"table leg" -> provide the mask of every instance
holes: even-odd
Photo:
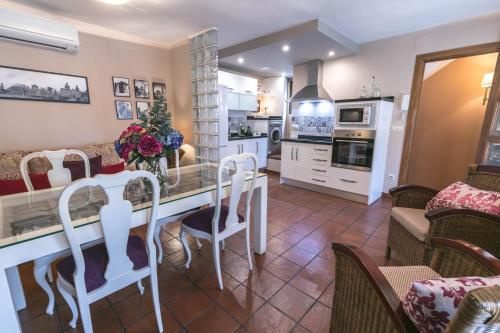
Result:
[[[8,272],[11,268],[7,269],[0,269],[0,316],[1,330],[2,332],[17,333],[21,333],[21,329],[20,324],[12,295],[9,284],[9,276],[13,274]]]
[[[6,273],[8,281],[10,288],[11,294],[14,304],[16,310],[18,311],[26,308],[26,302],[23,288],[18,268],[19,267],[15,266],[6,269]]]
[[[254,192],[254,251],[258,254],[262,254],[266,252],[267,234],[267,202],[268,198],[267,187],[267,181],[260,186],[256,188]]]

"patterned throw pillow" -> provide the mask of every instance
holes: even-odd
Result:
[[[461,301],[467,292],[477,288],[497,285],[500,286],[500,276],[492,277],[475,277],[447,278],[417,281],[413,282],[411,288],[402,304],[405,312],[417,328],[419,332],[429,332],[436,333],[443,332],[455,313]]]
[[[431,210],[439,208],[466,208],[500,216],[500,192],[490,191],[486,191],[478,189],[462,182],[455,182],[441,191],[427,203],[426,210]]]

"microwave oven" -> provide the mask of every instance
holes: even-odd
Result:
[[[340,125],[370,125],[371,116],[372,110],[372,106],[360,105],[339,105],[337,111],[338,109],[337,116],[337,123]]]

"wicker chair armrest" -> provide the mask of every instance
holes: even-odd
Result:
[[[373,261],[359,248],[353,248],[343,244],[337,243],[333,243],[332,247],[337,258],[336,271],[336,282],[335,286],[336,290],[347,290],[341,285],[343,282],[350,283],[361,278],[358,274],[349,275],[349,272],[359,272],[363,275],[362,279],[368,282],[363,286],[367,289],[376,293],[367,293],[364,288],[353,290],[346,297],[346,299],[339,299],[342,293],[335,293],[334,302],[338,302],[338,304],[350,304],[355,308],[360,309],[368,307],[373,307],[370,311],[374,312],[379,305],[383,304],[383,309],[377,309],[384,312],[379,315],[378,320],[383,320],[392,321],[392,331],[401,332],[416,332],[415,328],[403,311],[400,300],[387,280]],[[363,304],[355,304],[351,304],[354,300],[362,300]],[[343,270],[344,265],[350,265],[352,269],[347,269]],[[369,327],[370,323],[366,323],[365,330]],[[359,293],[358,297],[352,293]],[[333,322],[334,313],[332,316],[332,326]],[[371,298],[368,294],[374,295]],[[357,321],[353,316],[352,320]],[[350,260],[341,260],[345,258]],[[334,304],[334,312],[336,308]]]
[[[480,275],[489,276],[500,275],[500,260],[488,252],[481,248],[463,240],[443,238],[441,237],[434,237],[430,239],[430,245],[435,249],[430,267],[443,276],[447,277],[460,276]]]
[[[455,314],[446,328],[445,333],[458,333],[486,331],[492,332],[500,327],[500,286],[493,286],[491,287],[478,288],[468,292],[465,297],[461,302]]]
[[[391,194],[393,201],[393,207],[406,207],[411,208],[424,209],[426,205],[439,191],[434,189],[422,186],[414,185],[400,185],[400,186],[390,189],[389,192]]]
[[[472,218],[478,218],[490,220],[495,223],[498,223],[500,226],[500,216],[494,215],[479,211],[465,208],[437,208],[439,209],[434,209],[426,212],[425,215],[427,219],[431,221],[441,219],[452,219],[458,216],[468,216]]]

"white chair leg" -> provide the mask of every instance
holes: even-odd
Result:
[[[48,280],[51,284],[53,281],[53,277],[52,268],[50,264],[48,265],[47,266],[47,272]]]
[[[200,250],[202,247],[202,243],[201,243],[199,238],[196,238],[196,242],[198,250]]]
[[[144,286],[142,285],[142,281],[140,280],[138,281],[137,282],[137,286],[139,291],[141,295],[143,295],[145,287],[144,289]]]
[[[223,286],[221,272],[220,259],[220,255],[219,242],[214,242],[212,243],[213,247],[213,252],[215,265],[216,269],[217,277],[219,288],[221,290],[223,290]]]
[[[150,279],[152,296],[155,314],[156,320],[157,320],[158,330],[160,333],[163,332],[163,326],[162,322],[160,305],[158,289],[157,273],[156,272],[151,272]]]
[[[250,238],[249,229],[247,226],[246,233],[246,246],[248,259],[249,265],[249,269],[252,270],[253,270],[252,258],[250,244]]]
[[[76,328],[76,324],[78,317],[78,311],[76,303],[72,295],[63,288],[60,284],[59,280],[57,280],[56,284],[58,289],[64,300],[65,300],[69,307],[72,313],[72,318],[70,322],[68,323],[71,328]]]
[[[80,300],[82,299],[78,299],[78,303],[80,311],[81,317],[82,322],[84,330],[85,333],[92,333],[93,331],[90,309],[89,304],[84,301]]]
[[[221,240],[221,246],[222,250],[225,250],[225,239]]]
[[[35,261],[34,264],[34,276],[35,280],[43,290],[44,290],[48,297],[48,304],[46,310],[46,314],[52,315],[54,308],[54,294],[49,284],[46,279],[48,268],[49,265]]]
[[[158,264],[160,264],[162,263],[163,255],[163,251],[161,242],[160,238],[161,226],[163,225],[158,225],[158,223],[155,227],[154,238],[154,240],[158,250]]]
[[[187,268],[189,268],[191,260],[191,252],[187,242],[186,235],[186,233],[185,232],[181,230],[180,234],[181,242],[182,242],[185,253],[187,256],[187,260],[185,266]]]

